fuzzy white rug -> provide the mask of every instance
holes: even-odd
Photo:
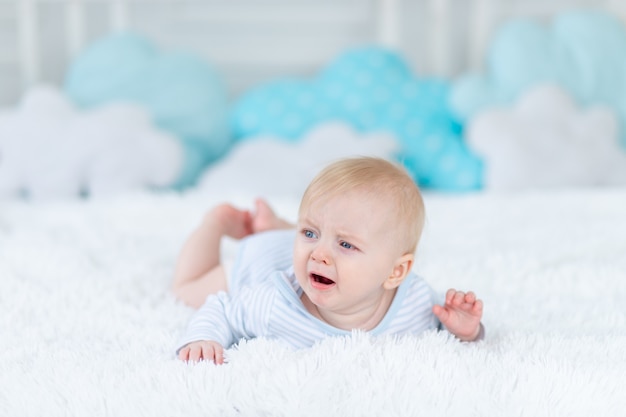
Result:
[[[168,291],[175,261],[183,241],[207,207],[226,198],[247,206],[254,195],[135,195],[102,201],[30,204],[4,201],[0,206],[0,416],[8,416],[410,416],[626,416],[626,188],[453,196],[427,195],[427,225],[416,268],[439,292],[451,287],[474,290],[485,302],[486,341],[465,345],[440,332],[398,339],[373,339],[363,334],[328,340],[306,351],[287,351],[271,340],[253,340],[228,351],[228,365],[186,364],[174,358],[173,347],[193,311],[175,301]],[[272,201],[280,213],[294,219],[298,202],[289,199]],[[231,255],[235,243],[226,241],[226,257]]]

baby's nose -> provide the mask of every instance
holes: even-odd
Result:
[[[311,255],[311,259],[317,262],[323,263],[328,265],[329,263],[330,265],[330,255],[329,257],[328,252],[326,249],[323,245],[319,245],[312,251]]]

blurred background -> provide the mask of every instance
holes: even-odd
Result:
[[[515,190],[543,187],[620,186],[626,183],[624,124],[626,113],[626,3],[619,0],[196,0],[0,0],[0,198],[80,197],[111,194],[132,189],[178,189],[214,187],[217,174],[232,176],[242,171],[261,171],[282,163],[282,172],[297,172],[305,184],[310,172],[331,157],[367,153],[400,160],[424,189],[458,192],[493,190]],[[312,159],[306,170],[290,161]],[[251,182],[245,175],[230,186]],[[253,184],[262,190],[272,178]],[[283,189],[287,193],[302,185],[298,182]],[[267,165],[257,165],[261,154]]]

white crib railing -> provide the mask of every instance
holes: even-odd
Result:
[[[623,0],[570,0],[564,1],[520,0],[241,0],[235,2],[227,0],[0,0],[0,35],[6,39],[0,44],[0,105],[12,103],[31,85],[42,82],[60,83],[64,67],[92,40],[110,31],[128,29],[146,32],[167,46],[193,49],[215,63],[230,80],[231,91],[235,94],[261,80],[280,75],[304,75],[312,73],[345,46],[368,42],[376,42],[402,51],[421,73],[450,77],[464,71],[481,68],[486,47],[493,32],[499,23],[513,16],[524,15],[545,17],[570,7],[602,7],[626,19],[626,6]],[[260,10],[264,11],[259,28],[271,31],[271,36],[250,29]],[[179,11],[174,17],[152,12],[160,7],[172,7]],[[61,16],[56,28],[44,30],[42,22],[52,23],[52,16]],[[271,49],[250,41],[266,36],[266,42],[275,42]],[[299,38],[304,42],[301,51],[295,44]],[[14,36],[2,33],[9,32],[14,26]],[[167,31],[163,27],[174,27],[179,29]],[[170,17],[177,22],[167,22]]]

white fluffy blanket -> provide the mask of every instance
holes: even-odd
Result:
[[[413,337],[376,339],[357,333],[348,338],[330,339],[308,350],[290,351],[269,340],[252,340],[228,351],[228,365],[186,364],[174,358],[174,344],[193,311],[174,300],[168,289],[181,244],[209,205],[227,199],[246,205],[252,203],[252,195],[131,195],[112,200],[35,204],[3,202],[0,208],[0,416],[300,416],[625,416],[626,404],[626,189],[599,189],[517,194],[427,195],[427,223],[416,268],[439,292],[451,287],[474,290],[485,302],[486,341],[465,345],[443,333],[432,332]],[[298,202],[288,199],[272,201],[280,213],[294,219]],[[225,242],[225,256],[232,256],[235,242]]]

